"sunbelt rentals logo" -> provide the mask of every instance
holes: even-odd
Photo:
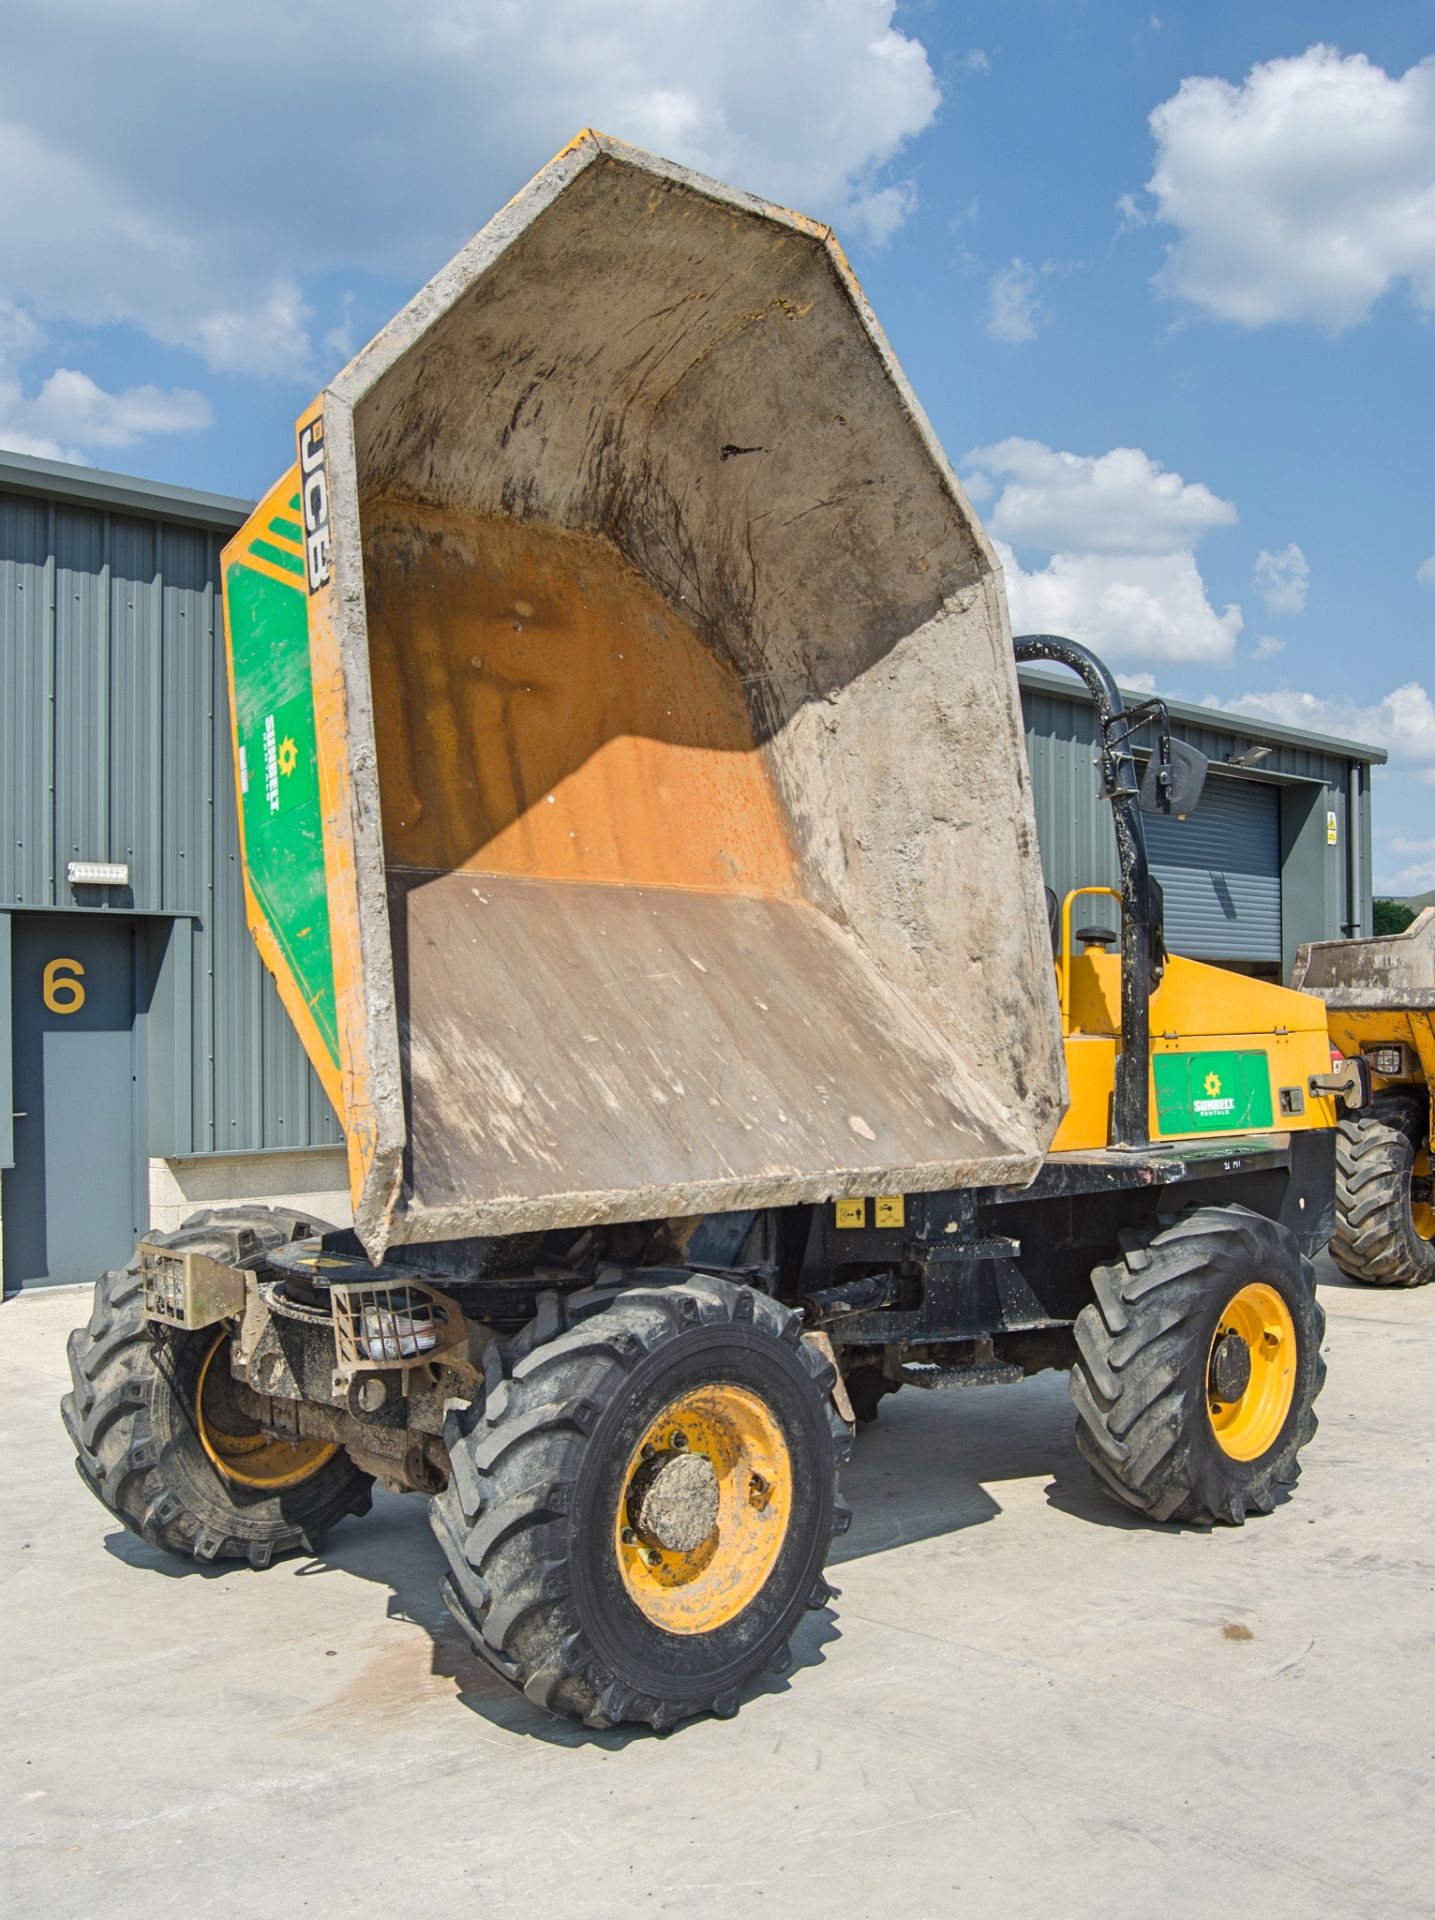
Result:
[[[1219,1074],[1214,1071],[1206,1073],[1203,1085],[1204,1097],[1196,1096],[1192,1104],[1196,1114],[1209,1118],[1224,1118],[1233,1114],[1235,1109],[1235,1099],[1223,1093],[1223,1083]]]

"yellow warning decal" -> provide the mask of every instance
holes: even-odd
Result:
[[[835,1205],[835,1224],[838,1229],[860,1229],[866,1226],[866,1203],[864,1199],[836,1201]]]
[[[905,1226],[905,1200],[903,1195],[878,1195],[875,1200],[875,1223],[878,1228],[901,1228]]]

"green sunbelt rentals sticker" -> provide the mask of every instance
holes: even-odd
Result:
[[[1270,1127],[1273,1122],[1269,1067],[1264,1051],[1206,1051],[1200,1052],[1156,1054],[1152,1062],[1159,1128],[1162,1134],[1229,1131]]]
[[[339,1055],[308,631],[307,597],[297,579],[291,583],[241,563],[229,566],[225,584],[231,649],[245,865],[252,894],[335,1065]]]
[[[275,817],[315,801],[317,788],[313,706],[307,693],[290,699],[264,715],[260,726],[253,728],[241,746],[240,782],[248,825],[260,827]]]

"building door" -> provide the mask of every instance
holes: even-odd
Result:
[[[1279,963],[1282,957],[1280,823],[1279,789],[1273,784],[1211,773],[1196,811],[1183,821],[1148,815],[1145,822],[1151,869],[1164,891],[1166,944],[1171,952],[1198,959]]]
[[[106,1268],[126,1263],[144,1223],[143,1089],[136,1026],[139,951],[137,922],[108,916],[15,914],[11,917],[14,1165],[0,1176],[0,1231],[3,1235],[4,1290],[91,1280]]]

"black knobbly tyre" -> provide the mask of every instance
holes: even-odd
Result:
[[[81,1477],[102,1504],[133,1532],[157,1548],[203,1561],[238,1560],[263,1568],[278,1554],[300,1547],[312,1551],[328,1527],[347,1514],[368,1511],[372,1481],[340,1449],[312,1441],[269,1441],[248,1416],[228,1370],[225,1327],[188,1332],[154,1325],[145,1317],[138,1257],[126,1269],[109,1271],[97,1281],[89,1323],[71,1334],[67,1348],[73,1387],[60,1404]],[[174,1233],[147,1236],[152,1243],[204,1252],[235,1265],[256,1266],[268,1249],[321,1228],[300,1216],[255,1207],[198,1213]]]
[[[849,1518],[837,1492],[837,1471],[850,1439],[830,1400],[834,1369],[802,1337],[798,1318],[763,1293],[696,1274],[546,1301],[535,1326],[513,1344],[504,1372],[474,1408],[451,1408],[446,1434],[452,1478],[429,1512],[450,1568],[443,1596],[480,1656],[544,1708],[600,1728],[637,1720],[663,1732],[693,1713],[734,1713],[742,1689],[760,1670],[786,1667],[788,1640],[804,1609],[830,1597],[822,1572],[832,1539]]]
[[[1435,1215],[1429,1135],[1429,1105],[1424,1097],[1389,1094],[1379,1096],[1370,1106],[1340,1119],[1336,1149],[1336,1228],[1330,1244],[1331,1257],[1344,1274],[1365,1284],[1394,1287],[1423,1285],[1435,1278]]]
[[[1248,1513],[1267,1513],[1300,1476],[1299,1453],[1317,1429],[1313,1403],[1326,1374],[1319,1349],[1325,1325],[1310,1265],[1286,1229],[1241,1207],[1195,1209],[1150,1238],[1123,1235],[1121,1256],[1093,1272],[1094,1299],[1076,1320],[1077,1356],[1070,1379],[1079,1447],[1105,1491],[1154,1520],[1240,1524]]]

